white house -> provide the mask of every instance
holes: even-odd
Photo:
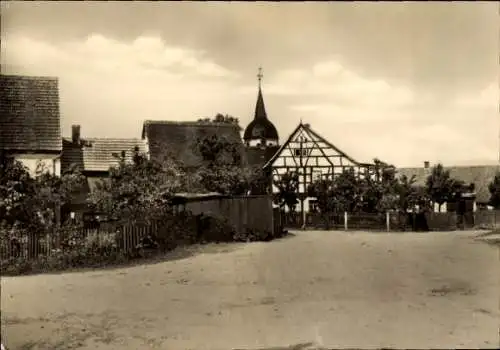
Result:
[[[32,175],[36,174],[37,170],[46,171],[60,176],[61,170],[61,162],[62,144],[60,120],[59,95],[58,82],[57,78],[8,75],[0,75],[0,149],[6,156],[12,156],[26,166]]]
[[[286,141],[264,166],[272,170],[273,180],[277,180],[286,173],[294,172],[299,175],[298,191],[300,200],[299,209],[303,214],[313,209],[317,198],[308,197],[307,192],[308,185],[313,183],[319,179],[332,179],[348,169],[353,169],[355,173],[361,178],[371,175],[370,170],[373,165],[358,162],[325,139],[312,129],[309,124],[304,124],[301,122],[290,135]],[[277,187],[273,185],[273,194],[278,191]]]

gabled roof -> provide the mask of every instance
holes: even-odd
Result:
[[[57,78],[8,75],[0,75],[0,149],[25,152],[62,151],[62,146],[60,123],[59,95]]]
[[[125,159],[131,162],[134,153],[135,147],[139,147],[139,152],[146,153],[146,145],[141,139],[123,139],[101,138],[84,138],[80,144],[73,143],[71,139],[63,139],[63,149],[61,167],[64,172],[71,164],[75,164],[83,171],[91,171],[104,172],[108,171],[110,167],[118,165],[122,151],[125,151]]]
[[[476,195],[476,201],[480,203],[487,203],[490,198],[489,185],[494,178],[497,171],[500,171],[500,166],[454,166],[450,167],[444,167],[445,169],[450,171],[450,177],[463,181],[467,184],[474,183]],[[431,168],[418,167],[420,168],[397,168],[399,176],[406,175],[409,179],[415,174],[416,185],[424,185],[428,176],[431,172]]]
[[[340,155],[356,165],[363,166],[369,166],[369,164],[362,163],[358,162],[332,144],[313,130],[311,128],[309,124],[303,124],[301,121],[298,126],[293,131],[285,142],[273,156],[263,167],[264,168],[272,166],[273,164],[280,156],[287,147],[292,142],[302,133],[308,137],[312,142],[316,144],[320,143],[324,144]],[[324,156],[328,159],[328,154]]]
[[[144,122],[142,134],[143,139],[147,138],[149,153],[151,159],[162,162],[172,159],[178,161],[185,167],[196,167],[202,165],[202,157],[198,153],[196,147],[197,140],[204,137],[215,135],[226,138],[230,142],[238,146],[243,160],[245,157],[244,146],[241,139],[239,129],[237,125],[226,123],[204,122],[186,121],[188,122],[166,121],[158,121],[148,120]]]

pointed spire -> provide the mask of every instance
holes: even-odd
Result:
[[[258,94],[256,106],[255,111],[254,119],[267,119],[267,115],[263,98],[261,86],[261,82],[263,77],[262,71],[262,67],[259,67],[257,76],[258,80]]]

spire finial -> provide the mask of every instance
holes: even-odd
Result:
[[[259,67],[258,70],[258,74],[257,74],[259,86],[260,89],[262,79],[263,77],[262,71],[262,67]]]

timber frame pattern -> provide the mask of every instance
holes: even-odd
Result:
[[[287,173],[296,172],[299,176],[299,195],[303,200],[307,195],[307,187],[315,181],[319,179],[332,179],[340,174],[345,170],[353,168],[359,179],[371,174],[372,165],[365,163],[359,163],[336,147],[310,128],[309,124],[304,124],[301,122],[291,134],[287,140],[274,155],[264,166],[264,169],[272,170],[272,175],[273,181],[279,180],[280,177]]]

